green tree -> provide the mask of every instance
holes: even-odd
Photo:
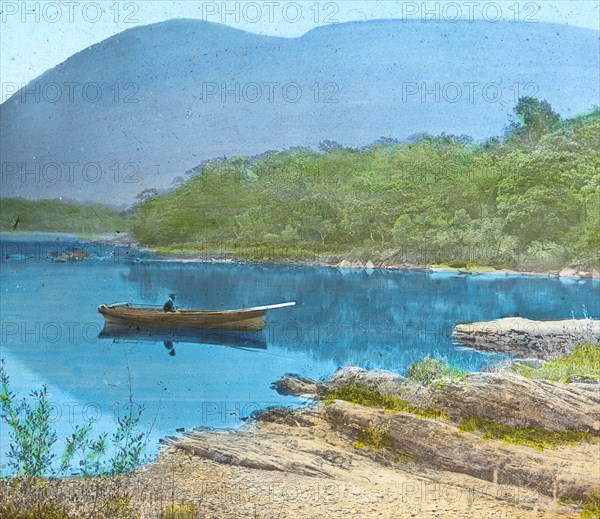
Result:
[[[555,112],[546,100],[541,100],[531,97],[521,97],[518,102],[514,110],[519,122],[514,129],[514,135],[518,136],[522,141],[529,145],[534,145],[539,142],[542,136],[548,133],[556,127],[560,120],[560,115]]]

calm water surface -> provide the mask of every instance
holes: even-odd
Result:
[[[535,319],[583,317],[583,313],[600,318],[600,282],[526,276],[462,275],[403,271],[349,270],[295,266],[169,262],[107,246],[94,246],[62,237],[37,236],[17,239],[5,233],[2,237],[1,310],[1,353],[15,393],[23,396],[46,383],[53,403],[53,421],[61,439],[71,434],[74,426],[95,419],[94,433],[114,431],[116,417],[127,408],[130,395],[135,405],[143,405],[143,428],[151,435],[148,450],[152,456],[157,452],[159,438],[176,433],[176,429],[203,427],[232,428],[240,426],[252,411],[274,405],[300,405],[299,399],[279,396],[270,384],[286,372],[314,378],[330,376],[339,366],[352,365],[404,372],[411,363],[427,355],[443,355],[464,369],[475,370],[500,358],[454,347],[450,335],[456,323],[518,315]],[[99,339],[104,319],[96,312],[99,304],[126,301],[150,305],[162,304],[168,293],[177,293],[176,303],[182,308],[231,309],[296,300],[297,306],[271,312],[261,338],[264,348],[181,342],[174,342],[172,356],[161,339]],[[52,262],[52,254],[72,247],[83,247],[93,255],[78,262]],[[4,426],[0,432],[0,469],[5,473],[8,432]]]

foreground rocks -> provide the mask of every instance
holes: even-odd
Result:
[[[395,395],[415,406],[437,408],[448,414],[456,422],[467,416],[483,416],[490,420],[517,426],[567,431],[572,430],[600,433],[600,390],[597,384],[555,384],[542,380],[533,380],[511,373],[471,373],[465,382],[446,383],[441,387],[428,387],[416,384],[405,378],[387,371],[369,371],[354,367],[339,369],[326,383],[290,376],[281,377],[275,384],[276,390],[283,394],[295,394],[315,399],[324,395],[328,391],[349,384],[367,385],[376,389],[383,394]]]
[[[482,322],[460,324],[455,327],[452,338],[458,343],[484,351],[543,359],[550,359],[554,357],[570,353],[578,343],[587,341],[600,342],[600,320],[584,319],[577,319],[550,321],[540,321],[514,317]]]
[[[285,375],[273,385],[278,392],[316,399],[347,384],[369,385],[384,394],[395,395],[419,407],[436,407],[446,412],[434,418],[421,418],[409,412],[388,411],[341,401],[317,402],[301,409],[274,409],[266,411],[237,431],[200,430],[183,437],[166,438],[158,460],[129,475],[106,482],[91,480],[50,481],[45,489],[73,511],[84,511],[92,516],[116,492],[125,494],[141,519],[154,518],[171,503],[192,503],[199,517],[206,518],[392,518],[544,518],[578,517],[581,499],[600,485],[598,467],[599,443],[583,443],[541,451],[525,446],[504,444],[496,440],[483,440],[479,432],[460,432],[459,421],[464,416],[479,414],[504,423],[568,430],[598,431],[599,405],[598,385],[585,384],[555,385],[502,373],[472,373],[467,380],[433,388],[418,385],[390,372],[343,368],[325,382]],[[385,440],[380,446],[356,443],[366,431],[380,431]],[[7,483],[0,480],[0,492]]]

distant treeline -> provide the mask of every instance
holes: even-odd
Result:
[[[40,200],[36,201],[6,198],[0,201],[0,231],[27,231],[50,232],[65,232],[84,235],[105,232],[115,232],[115,230],[126,230],[129,222],[125,217],[109,207],[101,205],[82,205],[72,202],[65,202],[54,200]]]
[[[133,235],[144,244],[175,252],[230,252],[250,259],[319,256],[338,256],[342,258],[514,266],[528,264],[548,267],[568,265],[595,266],[600,262],[600,163],[599,152],[600,110],[562,122],[546,102],[524,97],[515,110],[517,118],[504,135],[476,145],[461,137],[424,135],[409,143],[383,142],[360,150],[344,148],[328,141],[325,153],[302,149],[264,154],[260,159],[237,158],[208,162],[172,191],[146,199],[140,206],[133,224]]]

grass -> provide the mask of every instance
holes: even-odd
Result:
[[[96,517],[99,519],[140,519],[141,515],[132,507],[130,498],[124,494],[119,494],[114,497],[106,501],[100,509]]]
[[[588,493],[585,497],[582,509],[580,515],[581,519],[596,519],[600,518],[600,489],[599,489],[592,492]]]
[[[568,354],[547,362],[537,368],[533,368],[517,362],[513,364],[513,371],[530,379],[543,379],[555,382],[559,382],[568,383],[578,379],[591,379],[600,380],[600,344],[595,344],[591,342],[585,342],[577,345],[572,352]]]
[[[564,431],[548,430],[529,427],[514,426],[492,421],[480,416],[469,416],[463,418],[460,425],[460,432],[481,432],[484,440],[492,439],[501,440],[506,444],[521,445],[530,447],[543,452],[545,448],[554,449],[559,446],[572,446],[581,443],[600,443],[600,437],[581,431]]]
[[[172,504],[164,508],[159,517],[159,519],[195,519],[199,516],[197,507],[192,503],[187,502],[183,502],[178,504]]]
[[[360,431],[354,444],[355,449],[364,449],[379,450],[384,449],[393,450],[393,442],[391,436],[388,431],[382,428],[370,426]]]
[[[387,395],[383,394],[376,389],[368,386],[356,384],[347,384],[323,394],[322,401],[328,401],[341,400],[369,407],[379,407],[389,411],[410,413],[423,418],[430,418],[447,420],[451,420],[450,416],[442,410],[437,408],[423,407],[417,407],[395,395]]]
[[[436,386],[441,387],[447,382],[457,382],[466,380],[468,376],[467,372],[455,366],[449,365],[447,360],[443,358],[428,357],[414,363],[407,369],[406,377],[414,382],[427,386]]]
[[[79,519],[78,516],[73,516],[67,513],[64,507],[54,504],[38,504],[31,508],[26,510],[19,508],[12,504],[0,504],[0,516],[4,519]]]

